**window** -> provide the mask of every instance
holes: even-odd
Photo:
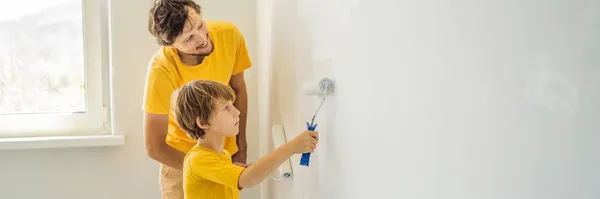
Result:
[[[55,135],[108,134],[108,79],[107,6],[104,0],[36,0],[18,1],[0,0],[4,6],[0,7],[0,137],[21,137]]]

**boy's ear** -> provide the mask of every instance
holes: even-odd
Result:
[[[200,118],[201,117],[197,117],[196,119],[196,123],[198,127],[204,130],[205,130],[209,128],[209,124],[206,123],[202,123],[202,122]]]

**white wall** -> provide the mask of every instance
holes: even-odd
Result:
[[[272,124],[283,123],[290,137],[300,132],[318,104],[318,98],[300,94],[300,87],[307,79],[330,76],[337,80],[336,94],[329,99],[317,120],[321,137],[319,148],[313,156],[310,169],[296,169],[296,180],[278,183],[270,182],[264,186],[269,198],[447,198],[524,198],[570,198],[585,199],[600,198],[600,147],[600,123],[595,122],[600,116],[600,38],[600,2],[584,0],[554,0],[452,1],[432,0],[412,1],[360,0],[348,1],[320,0],[290,1],[258,0],[259,33],[272,36],[259,36],[259,55],[266,68],[259,71],[261,100],[272,100],[262,105],[260,129],[267,131]],[[261,137],[261,153],[269,152],[269,132]]]
[[[127,136],[126,145],[122,147],[11,151],[0,151],[0,198],[13,198],[26,199],[30,198],[67,199],[96,198],[101,199],[160,198],[158,183],[158,167],[156,163],[145,156],[142,133],[142,118],[141,105],[147,64],[152,55],[158,48],[154,40],[147,31],[148,12],[151,1],[146,0],[111,1],[113,74],[114,92],[115,126],[114,130]],[[235,10],[230,6],[231,2],[200,2],[205,9],[206,17],[224,20],[230,20],[236,23],[247,38],[247,44],[252,57],[256,57],[255,48],[255,20],[254,1],[240,0],[233,2],[242,7],[252,8]],[[248,132],[249,160],[253,161],[257,158],[256,95],[252,94],[256,92],[256,69],[251,69],[246,73],[250,95]],[[245,190],[242,194],[243,198],[258,198],[258,188]]]

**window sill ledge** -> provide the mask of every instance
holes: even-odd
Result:
[[[64,148],[96,147],[117,146],[121,146],[125,144],[125,136],[121,135],[93,135],[89,136],[64,136],[42,137],[35,137],[13,138],[0,138],[0,150],[11,150],[34,149]]]

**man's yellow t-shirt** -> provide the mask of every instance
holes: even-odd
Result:
[[[168,47],[162,47],[153,57],[149,65],[147,73],[146,84],[143,107],[144,111],[154,114],[169,114],[168,131],[166,139],[166,143],[178,150],[186,153],[196,144],[196,140],[189,137],[186,132],[179,127],[170,112],[171,96],[174,91],[191,81],[196,80],[212,80],[228,85],[232,75],[238,74],[251,67],[251,63],[243,36],[236,26],[230,22],[210,21],[206,21],[208,25],[209,35],[212,40],[214,48],[213,52],[203,60],[201,64],[194,66],[188,66],[182,63],[176,48]],[[238,151],[235,136],[224,139],[224,148],[233,154]]]
[[[199,145],[197,145],[191,149],[186,156],[183,169],[184,173],[183,180],[183,187],[185,199],[240,199],[240,190],[238,184],[239,178],[244,168],[236,165],[232,164],[231,154],[226,150],[222,153],[213,150]]]

